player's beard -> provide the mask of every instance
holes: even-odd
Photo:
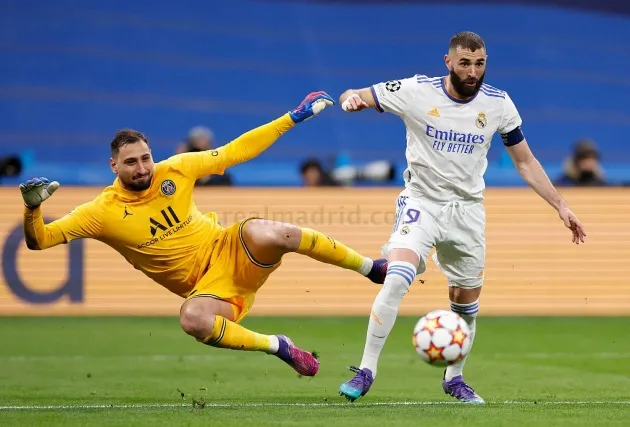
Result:
[[[145,177],[143,177],[140,179],[126,183],[125,187],[126,186],[128,190],[140,192],[140,191],[144,191],[150,188],[152,180],[152,174],[150,174]]]
[[[460,97],[465,98],[469,98],[475,96],[480,89],[481,86],[485,77],[485,72],[480,78],[476,79],[476,82],[474,86],[469,86],[465,85],[472,79],[463,80],[451,69],[449,73],[451,83],[455,91]]]

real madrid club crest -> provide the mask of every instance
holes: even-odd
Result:
[[[176,190],[176,186],[174,182],[172,180],[168,179],[164,180],[161,184],[161,191],[164,195],[169,196],[173,195],[174,194]]]
[[[404,235],[408,234],[410,231],[410,230],[409,226],[406,225],[402,227],[400,231],[401,234]]]
[[[475,121],[476,126],[481,129],[485,128],[487,124],[487,120],[486,115],[485,113],[479,113],[479,114]]]

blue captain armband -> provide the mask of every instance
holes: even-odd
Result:
[[[525,138],[520,126],[517,126],[516,128],[509,132],[505,134],[501,134],[501,137],[505,146],[507,147],[516,145],[523,141]]]

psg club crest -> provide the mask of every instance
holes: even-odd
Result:
[[[398,91],[401,87],[401,82],[399,81],[389,81],[385,83],[385,88],[390,92],[394,92]]]
[[[475,121],[476,126],[481,129],[485,128],[487,124],[487,119],[485,113],[479,113],[479,114]]]
[[[161,191],[164,195],[169,196],[173,195],[176,191],[176,187],[175,183],[171,180],[164,180],[161,185]]]

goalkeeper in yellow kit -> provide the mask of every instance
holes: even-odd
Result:
[[[167,289],[185,299],[180,311],[180,322],[183,330],[203,343],[214,347],[263,352],[274,354],[304,376],[314,376],[320,364],[312,354],[295,346],[290,339],[282,335],[264,335],[249,330],[238,324],[251,308],[257,291],[280,264],[284,253],[296,252],[320,261],[356,271],[377,283],[383,283],[387,265],[385,259],[371,260],[315,230],[256,218],[250,218],[224,228],[218,221],[215,213],[201,214],[193,200],[193,188],[198,178],[212,174],[222,174],[225,169],[256,157],[296,124],[313,117],[333,101],[325,92],[316,92],[308,95],[300,106],[275,120],[248,132],[217,150],[180,154],[154,164],[146,137],[135,130],[119,130],[111,143],[111,169],[118,177],[94,199],[75,208],[72,212],[49,224],[44,223],[40,205],[60,186],[57,182],[50,182],[45,178],[34,178],[20,185],[25,204],[24,225],[25,240],[29,249],[41,250],[81,238],[93,238],[110,246],[121,254],[130,264]]]

